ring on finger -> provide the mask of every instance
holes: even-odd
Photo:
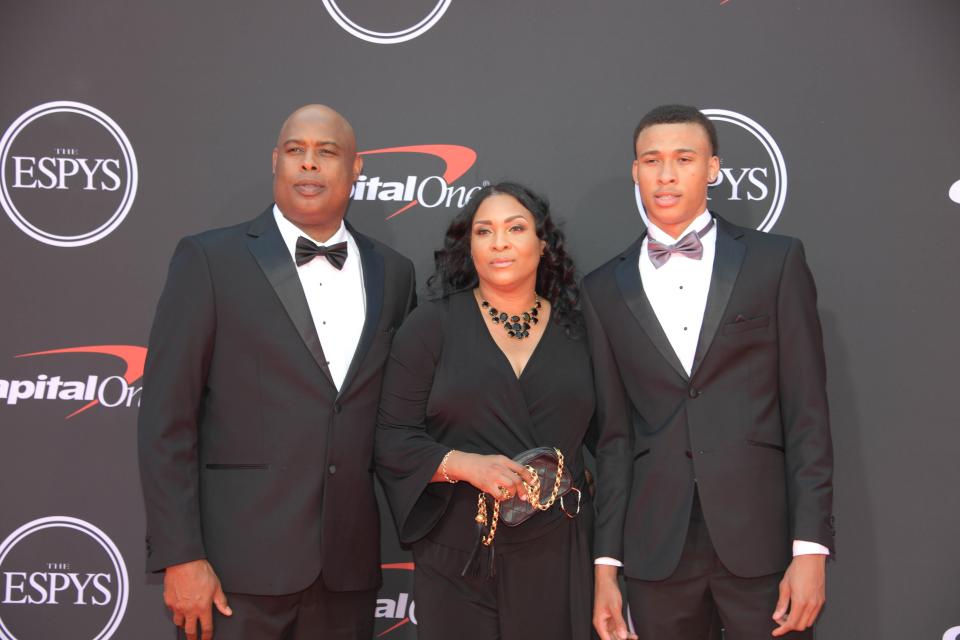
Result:
[[[498,491],[500,499],[510,499],[510,492],[507,488],[502,486],[498,486]]]

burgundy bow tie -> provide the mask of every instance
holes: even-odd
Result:
[[[301,235],[296,242],[295,261],[298,267],[310,262],[315,257],[320,256],[324,256],[332,266],[338,270],[342,269],[347,258],[348,252],[347,242],[345,241],[329,246],[318,245]]]
[[[698,232],[689,232],[673,245],[666,245],[657,241],[652,238],[648,238],[648,255],[652,264],[658,269],[665,264],[673,254],[679,254],[695,260],[701,260],[703,253],[701,238],[715,225],[712,218],[709,223]]]

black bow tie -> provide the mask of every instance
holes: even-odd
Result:
[[[348,254],[347,242],[345,241],[329,246],[321,246],[300,235],[296,243],[295,260],[297,266],[301,266],[309,262],[315,257],[320,256],[324,256],[335,269],[341,270],[345,264]]]

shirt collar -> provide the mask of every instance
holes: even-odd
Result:
[[[278,206],[274,204],[273,211],[274,217],[281,235],[292,257],[296,256],[296,243],[299,237],[303,236],[309,238],[306,233],[301,230],[283,215]],[[352,237],[347,230],[344,221],[341,220],[340,226],[336,232],[325,242],[320,246],[327,246],[346,241],[352,245]],[[350,247],[355,251],[355,247]]]
[[[650,222],[647,229],[649,237],[656,241],[666,245],[672,245],[680,239],[674,238],[651,222]],[[704,228],[709,223],[712,216],[707,209],[690,223],[681,236],[694,230],[698,232]]]

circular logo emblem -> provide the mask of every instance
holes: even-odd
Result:
[[[954,183],[950,187],[948,192],[948,196],[954,203],[960,204],[960,179]]]
[[[78,102],[58,101],[39,105],[22,114],[6,131],[0,141],[0,204],[17,227],[34,239],[53,246],[76,247],[93,243],[107,236],[121,224],[131,209],[137,191],[138,175],[136,158],[130,141],[117,123],[100,110]]]
[[[0,640],[38,640],[42,638],[70,637],[76,640],[107,640],[115,633],[124,615],[129,595],[129,579],[123,558],[116,546],[102,530],[83,520],[65,516],[51,516],[32,521],[15,530],[0,545]]]
[[[383,44],[393,44],[408,41],[420,36],[434,26],[442,17],[447,10],[452,0],[439,0],[427,14],[427,15],[411,26],[393,31],[379,31],[362,26],[347,16],[338,4],[337,0],[322,0],[324,7],[339,26],[355,37],[372,43]]]
[[[781,215],[787,192],[787,173],[782,152],[773,137],[756,121],[737,112],[721,109],[702,109],[702,113],[712,120],[717,130],[720,146],[720,173],[708,190],[708,207],[713,208],[733,223],[767,232],[772,229]],[[635,185],[635,198],[645,224],[649,224],[640,196],[639,188]]]

